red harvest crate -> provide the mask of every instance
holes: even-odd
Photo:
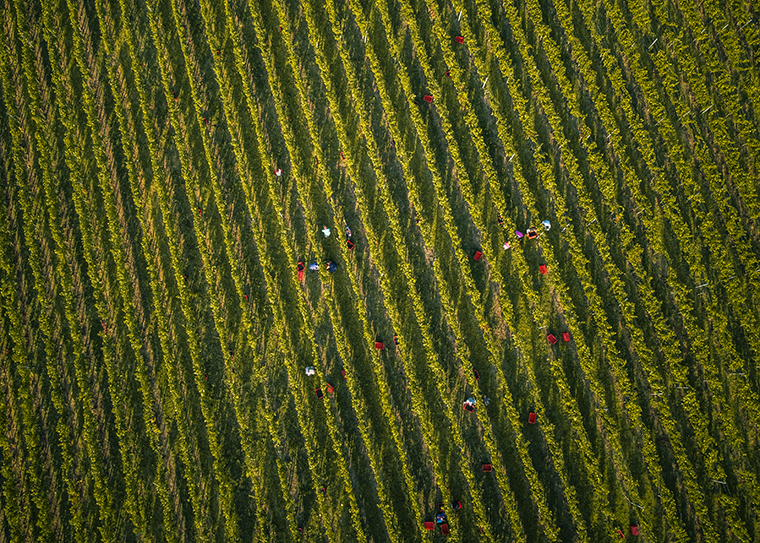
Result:
[[[425,95],[423,99],[424,99],[425,102],[432,103],[433,101],[433,97],[430,95]]]
[[[537,414],[535,413],[529,413],[528,420],[529,423],[531,424],[535,424],[537,419]]]
[[[547,274],[548,270],[546,265],[540,265],[539,268],[541,274]]]
[[[464,42],[464,38],[461,36],[457,36],[456,35],[455,40],[458,44],[463,44]]]
[[[569,332],[563,332],[562,335],[562,340],[565,342],[569,342],[570,340],[570,336]]]
[[[548,336],[547,334],[547,341],[551,344],[553,345],[557,343],[557,339],[553,334],[549,334]]]
[[[481,251],[476,251],[473,257],[475,261],[480,261],[483,255]]]
[[[383,350],[385,346],[384,347],[384,343],[380,342],[375,342],[374,347],[378,350]]]

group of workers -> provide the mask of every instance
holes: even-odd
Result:
[[[337,271],[338,267],[334,261],[330,260],[325,260],[325,267],[329,273],[333,273]],[[352,233],[350,228],[344,220],[344,224],[347,240],[350,248],[354,247],[351,241]],[[330,237],[332,231],[326,224],[321,230],[325,238]],[[310,271],[319,271],[319,265],[316,261],[308,265]],[[299,262],[298,268],[299,276],[299,280],[303,279],[303,265]]]
[[[436,524],[443,524],[447,522],[447,517],[445,512],[443,509],[443,502],[438,505],[438,511],[436,517]],[[457,511],[461,509],[461,503],[458,499],[451,502],[451,506],[452,510]]]
[[[525,234],[518,230],[515,231],[515,235],[520,239],[525,235],[530,240],[536,239],[539,235],[538,230],[534,227],[529,227]],[[549,231],[551,227],[551,224],[549,220],[543,220],[541,224],[544,230],[545,231]],[[512,248],[510,243],[507,239],[503,244],[503,249],[506,250]],[[499,224],[503,224],[503,220],[499,216]]]
[[[529,227],[525,234],[517,229],[514,233],[521,241],[524,235],[530,240],[536,239],[539,235],[538,231],[536,227]],[[349,249],[353,248],[353,244],[351,241],[352,231],[344,220],[344,225]],[[333,262],[328,260],[325,264],[331,274],[337,270],[337,265]],[[551,229],[551,224],[549,220],[544,220],[540,223],[546,233]],[[321,230],[325,238],[330,237],[331,233],[331,229],[325,225]],[[318,271],[319,266],[316,262],[309,265],[309,269],[313,271]],[[503,244],[503,249],[507,250],[511,248],[511,244],[509,240],[505,240]],[[498,220],[499,224],[503,224],[503,219],[499,215]]]

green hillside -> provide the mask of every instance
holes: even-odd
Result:
[[[524,0],[5,0],[0,1],[0,542],[439,542],[600,543],[617,541],[707,543],[760,541],[760,43],[760,6],[752,0]]]

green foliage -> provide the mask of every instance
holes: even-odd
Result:
[[[656,541],[754,541],[760,537],[758,347],[760,340],[757,158],[760,154],[759,30],[752,8],[737,0],[686,3],[445,0],[187,2],[183,0],[10,2],[2,7],[0,152],[0,329],[3,453],[1,539],[12,541],[423,541],[442,501],[454,541],[612,541],[631,524]],[[554,226],[533,241],[513,235],[545,219]],[[461,409],[466,397],[479,399],[474,414]],[[571,339],[552,346],[545,340],[564,331]],[[320,266],[296,275],[297,262]],[[325,258],[338,264],[337,273],[324,269]]]

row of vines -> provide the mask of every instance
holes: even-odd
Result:
[[[539,0],[260,0],[104,0],[9,0],[0,6],[0,309],[1,541],[413,541],[450,539],[454,541],[753,541],[760,538],[760,377],[757,372],[759,334],[760,24],[756,7],[745,0],[683,2]]]

